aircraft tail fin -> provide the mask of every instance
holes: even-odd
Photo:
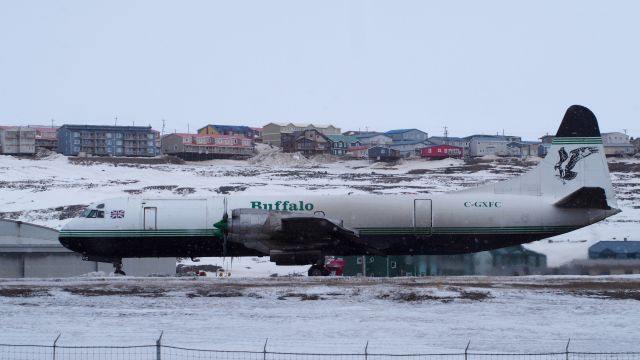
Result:
[[[596,117],[588,108],[578,105],[572,105],[566,112],[554,139],[549,147],[546,157],[533,169],[522,176],[488,186],[496,193],[537,195],[549,198],[551,202],[561,207],[572,206],[592,206],[617,208],[601,136]],[[594,195],[595,199],[587,199]]]

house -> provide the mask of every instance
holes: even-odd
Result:
[[[368,149],[367,155],[370,160],[387,162],[390,161],[395,161],[401,158],[401,155],[399,151],[383,146],[375,146]]]
[[[394,143],[400,141],[424,141],[428,139],[428,135],[427,133],[417,129],[397,129],[391,130],[386,132],[385,134],[392,139]]]
[[[306,129],[308,130],[297,131],[293,133],[281,133],[281,142],[282,152],[299,152],[307,156],[324,153],[328,153],[330,149],[330,142],[327,136],[316,129]]]
[[[0,154],[23,155],[35,154],[35,141],[36,133],[35,129],[31,128],[18,126],[19,127],[8,127],[0,129]]]
[[[206,160],[224,158],[247,158],[253,155],[253,140],[241,135],[223,135],[215,134],[211,135],[203,134],[193,134],[175,133],[166,135],[162,139],[162,153],[176,156],[186,160]]]
[[[449,137],[433,136],[428,138],[429,142],[436,145],[449,145],[462,148],[463,150],[463,156],[468,155],[469,149],[469,140],[465,138],[457,137]]]
[[[421,151],[420,156],[424,158],[431,159],[442,159],[451,157],[455,158],[459,158],[463,156],[464,150],[462,147],[453,146],[451,145],[442,144],[438,145],[432,145],[422,148]]]
[[[310,129],[314,129],[325,135],[341,135],[340,128],[337,128],[332,125],[325,125],[305,123],[278,123],[272,122],[263,126],[262,137],[263,143],[281,147],[282,134],[289,134]]]
[[[624,133],[618,132],[610,132],[608,133],[602,133],[602,140],[606,156],[632,156],[635,152],[635,147],[630,141],[630,137]]]
[[[476,157],[489,155],[500,156],[509,156],[509,151],[506,145],[512,142],[522,142],[521,138],[516,136],[494,135],[472,135],[464,138],[469,141],[469,156]]]
[[[401,157],[406,158],[417,156],[420,156],[420,152],[422,148],[432,145],[434,145],[427,140],[401,140],[395,141],[392,144],[388,145],[391,149],[397,150],[400,154]]]
[[[327,135],[326,137],[328,138],[330,146],[330,152],[332,155],[341,156],[346,155],[349,148],[354,147],[361,146],[361,142],[358,138],[354,136],[336,135]]]
[[[247,126],[231,125],[214,125],[210,124],[206,126],[198,129],[198,134],[213,135],[241,135],[249,139],[255,139],[261,136],[261,132],[256,128],[252,128]]]
[[[360,133],[355,135],[360,141],[362,145],[376,146],[379,145],[388,145],[392,143],[393,139],[386,135],[380,133],[374,132],[368,132],[366,133]]]
[[[527,141],[515,141],[507,144],[507,151],[510,156],[517,157],[538,156],[541,143],[537,142]]]
[[[36,132],[35,144],[36,148],[42,148],[54,151],[57,149],[57,145],[58,141],[57,137],[57,133],[58,127],[34,127]]]
[[[551,135],[547,134],[539,138],[543,144],[552,144],[552,142],[555,137],[555,135]]]
[[[344,258],[346,262],[344,276],[365,276],[384,277],[407,276],[447,276],[488,275],[495,276],[532,275],[545,274],[547,270],[546,255],[526,249],[521,245],[476,253],[451,255],[377,256],[349,256]]]
[[[633,137],[631,141],[630,141],[633,145],[635,149],[635,154],[640,153],[640,138],[637,138],[633,139]]]
[[[600,241],[588,248],[588,260],[575,260],[568,264],[556,270],[557,273],[562,274],[597,275],[611,275],[634,274],[640,274],[640,241],[625,241]]]

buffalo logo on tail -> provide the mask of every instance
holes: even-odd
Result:
[[[559,160],[553,168],[558,171],[558,177],[565,183],[566,181],[573,180],[579,173],[572,171],[576,164],[581,160],[593,154],[598,152],[598,147],[582,147],[571,150],[568,155],[566,151],[563,146],[558,152],[559,156]]]

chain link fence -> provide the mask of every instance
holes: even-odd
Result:
[[[509,359],[540,360],[640,360],[640,352],[574,352],[567,349],[563,352],[535,353],[481,353],[468,351],[468,347],[463,352],[455,353],[389,354],[369,353],[366,346],[362,353],[320,353],[276,352],[268,351],[266,341],[263,351],[234,351],[193,349],[161,344],[161,336],[154,345],[126,346],[58,346],[56,340],[53,345],[28,345],[0,344],[0,360],[82,360],[86,359],[117,360],[205,360],[213,359],[220,360],[377,360],[387,359],[408,360],[505,360]]]

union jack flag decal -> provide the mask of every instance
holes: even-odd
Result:
[[[123,210],[114,210],[110,212],[110,217],[113,219],[117,219],[124,218],[125,214],[125,211]]]

